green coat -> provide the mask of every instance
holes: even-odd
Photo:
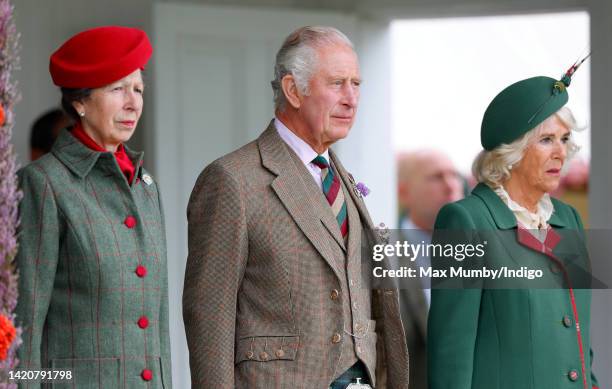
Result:
[[[547,389],[580,388],[596,386],[596,380],[591,373],[590,332],[590,307],[591,293],[589,289],[483,289],[432,289],[432,300],[428,325],[428,360],[430,389]],[[562,277],[562,272],[555,268],[554,259],[517,242],[517,223],[514,215],[500,198],[486,185],[480,183],[466,199],[446,205],[437,216],[435,231],[448,230],[479,231],[490,230],[507,230],[512,240],[488,242],[487,256],[503,258],[546,270],[544,278]],[[579,216],[573,208],[553,198],[554,212],[548,223],[557,231],[576,230],[583,239],[583,227]],[[577,313],[580,331],[575,326]],[[584,247],[583,240],[579,238],[579,244]],[[565,264],[568,260],[559,257]]]
[[[19,300],[17,308],[17,320],[23,327],[23,343],[19,349],[20,369],[59,369],[72,371],[73,380],[54,387],[103,388],[171,388],[171,378],[165,229],[157,185],[148,176],[142,167],[142,154],[125,149],[137,168],[133,185],[129,185],[112,154],[92,151],[64,129],[49,154],[23,168],[19,173],[20,185],[24,195],[20,208],[21,223],[16,261],[19,272]],[[145,381],[142,374],[145,369],[151,371],[151,381]],[[39,387],[40,383],[22,382],[23,387]]]

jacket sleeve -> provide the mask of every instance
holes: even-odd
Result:
[[[481,289],[437,289],[432,287],[431,296],[431,304],[428,322],[428,380],[430,389],[472,389],[472,377],[475,347],[481,298]],[[459,231],[476,230],[470,214],[459,204],[451,203],[442,208],[436,220],[435,230],[452,230]],[[437,259],[432,257],[432,264]]]
[[[59,254],[60,238],[62,234],[63,224],[55,199],[53,189],[48,180],[45,172],[37,165],[32,165],[19,172],[19,181],[23,196],[19,209],[21,221],[18,238],[19,245],[16,257],[16,264],[19,275],[19,297],[16,310],[18,323],[23,327],[22,338],[23,342],[18,351],[19,367],[23,369],[39,369],[47,366],[41,366],[41,344],[44,326],[53,290]]]
[[[163,373],[164,388],[172,388],[171,346],[169,330],[169,315],[168,276],[167,253],[167,248],[165,226],[165,220],[163,208],[161,200],[161,195],[158,188],[157,192],[158,196],[158,201],[161,219],[162,233],[161,239],[163,239],[164,254],[164,261],[165,267],[162,269],[163,273],[161,277],[162,281],[161,290],[161,299],[159,315],[159,332],[161,349],[161,353]]]
[[[183,314],[190,357],[192,387],[211,388],[234,388],[234,360],[237,296],[246,265],[248,254],[248,242],[244,200],[239,182],[219,163],[215,162],[207,167],[199,177],[192,192],[187,210],[188,226],[188,252],[183,295]]]

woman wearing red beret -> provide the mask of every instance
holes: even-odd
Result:
[[[18,319],[23,327],[23,343],[19,351],[20,369],[29,370],[51,369],[55,377],[54,385],[82,388],[171,388],[171,375],[165,230],[162,209],[157,185],[142,166],[143,153],[131,151],[125,144],[133,135],[142,112],[144,87],[141,72],[153,52],[145,32],[134,28],[108,26],[88,30],[71,37],[50,58],[50,72],[54,83],[61,88],[63,108],[76,120],[75,126],[62,132],[50,153],[22,169],[19,174],[23,197],[20,208],[21,223],[17,259],[19,286]],[[41,381],[21,381],[24,387],[40,387]]]

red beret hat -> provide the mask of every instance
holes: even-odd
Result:
[[[116,26],[105,26],[91,29],[81,32],[72,37],[51,55],[49,68],[54,84],[61,87],[70,88],[95,88],[104,86],[114,82],[128,75],[137,69],[143,69],[151,55],[153,50],[146,33],[140,29]]]

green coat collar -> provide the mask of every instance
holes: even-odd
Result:
[[[512,212],[493,190],[487,185],[483,183],[479,183],[472,191],[472,193],[483,201],[489,210],[498,228],[503,229],[509,229],[516,228],[517,226],[516,218]],[[549,221],[549,225],[556,227],[567,227],[567,223],[561,219],[556,211],[557,210],[558,204],[556,200],[552,198],[555,209]]]
[[[72,172],[80,178],[86,177],[100,158],[105,158],[115,164],[118,172],[121,172],[111,152],[98,152],[90,149],[84,145],[71,134],[67,129],[63,129],[60,133],[52,149],[52,153]],[[125,151],[136,167],[136,178],[140,175],[144,153],[133,151],[124,145]]]

